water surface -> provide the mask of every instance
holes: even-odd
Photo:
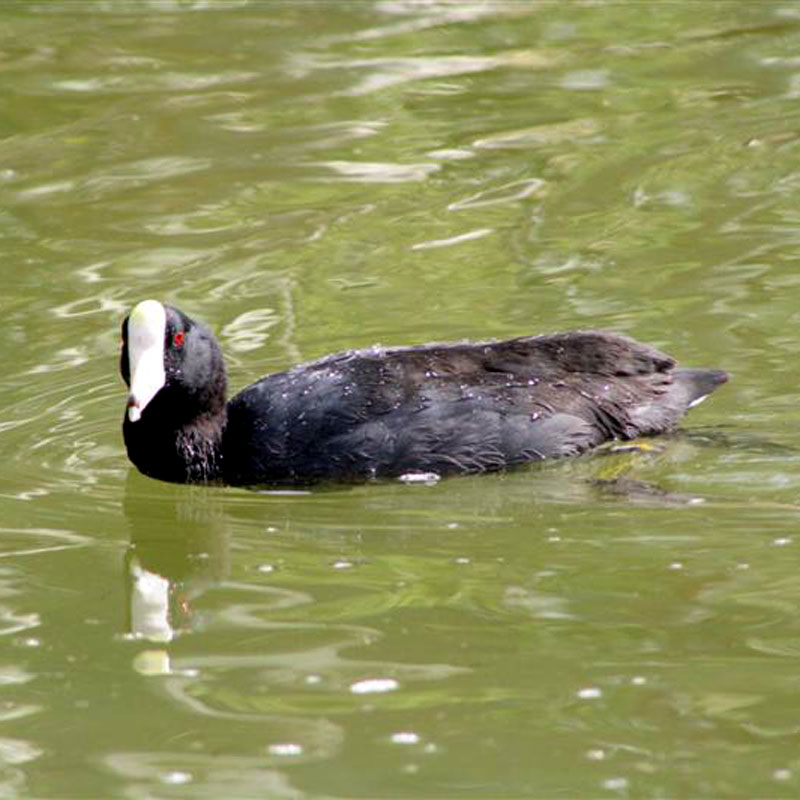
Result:
[[[0,9],[0,249],[3,374],[0,397],[0,797],[355,797],[794,796],[799,792],[797,559],[800,484],[800,394],[797,383],[800,205],[800,5],[794,2],[549,3],[545,2],[68,2],[5,2]],[[130,469],[119,434],[125,393],[117,372],[119,325],[127,309],[145,297],[161,298],[210,323],[221,340],[235,389],[270,371],[345,348],[604,327],[653,343],[689,364],[729,369],[734,379],[649,452],[601,454],[495,476],[286,493],[167,486]]]

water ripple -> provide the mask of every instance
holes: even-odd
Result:
[[[241,314],[223,328],[221,334],[225,338],[226,346],[238,352],[245,352],[262,347],[269,337],[268,331],[281,323],[281,318],[273,308],[251,309]]]
[[[369,183],[399,183],[423,180],[440,169],[440,165],[423,163],[413,164],[401,164],[369,162],[362,162],[338,160],[334,161],[320,162],[318,165],[329,169],[336,173],[340,180]]]
[[[225,754],[221,746],[214,755],[188,753],[178,750],[160,749],[156,752],[138,751],[119,751],[108,754],[102,759],[106,768],[125,781],[128,787],[127,797],[262,797],[298,799],[306,796],[304,792],[294,787],[289,777],[268,764],[281,764],[280,759],[270,759],[263,746],[260,753],[250,756]]]
[[[460,210],[471,209],[489,206],[509,204],[539,194],[546,186],[546,182],[538,178],[531,178],[511,182],[500,186],[487,189],[452,203],[448,205],[448,210]]]
[[[21,556],[36,555],[87,546],[91,541],[88,537],[80,535],[70,531],[41,528],[0,528],[0,535],[2,542],[0,549],[0,558],[16,558]],[[4,682],[0,678],[0,685]]]
[[[341,95],[355,97],[367,95],[406,83],[481,73],[501,68],[533,69],[542,70],[550,69],[564,62],[564,54],[556,51],[538,50],[512,50],[493,55],[463,55],[365,58],[349,59],[323,59],[306,53],[295,57],[292,70],[299,76],[318,70],[362,70],[367,74],[351,88],[339,91]]]
[[[465,242],[482,238],[494,232],[493,228],[481,228],[451,237],[423,242],[412,245],[411,250],[421,250],[452,246]]]
[[[381,0],[375,4],[377,11],[388,16],[407,16],[403,20],[361,29],[338,38],[345,41],[365,41],[421,32],[434,27],[454,25],[462,23],[472,23],[487,18],[496,19],[503,16],[509,17],[525,15],[529,10],[515,0],[462,0],[458,3],[420,3],[407,0]],[[337,37],[329,37],[331,42],[337,41]]]
[[[519,129],[498,132],[478,139],[473,142],[473,147],[488,150],[501,149],[528,148],[555,145],[577,139],[597,136],[602,129],[601,123],[593,118],[568,120],[564,122],[545,124]]]
[[[154,73],[149,70],[126,75],[98,75],[82,78],[56,79],[50,83],[49,88],[56,92],[67,92],[101,94],[160,92],[167,90],[196,91],[202,89],[208,89],[226,85],[253,82],[261,76],[258,72],[236,71],[222,71],[210,74],[170,72]]]

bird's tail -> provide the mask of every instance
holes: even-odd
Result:
[[[675,386],[681,389],[685,397],[685,406],[687,410],[697,405],[701,402],[717,388],[728,380],[728,375],[725,371],[696,368],[676,368],[673,373]]]

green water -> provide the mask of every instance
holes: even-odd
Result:
[[[6,2],[0,5],[0,217],[0,797],[74,798],[793,797],[800,793],[800,579],[800,392],[796,380],[800,333],[800,3],[794,2],[240,2]],[[148,296],[168,301],[211,324],[222,342],[234,388],[299,361],[349,347],[519,335],[582,327],[616,329],[665,349],[688,364],[729,369],[733,380],[688,417],[686,429],[647,453],[608,453],[503,475],[448,480],[432,486],[388,484],[306,493],[267,493],[161,485],[131,471],[119,435],[126,393],[117,373],[119,325],[127,309]]]

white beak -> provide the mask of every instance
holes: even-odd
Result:
[[[131,312],[128,324],[128,350],[130,381],[130,393],[128,401],[128,419],[132,422],[137,422],[141,417],[142,412],[166,382],[166,376],[164,368],[164,343],[166,328],[166,312],[162,304],[154,300],[147,300],[139,303]]]

